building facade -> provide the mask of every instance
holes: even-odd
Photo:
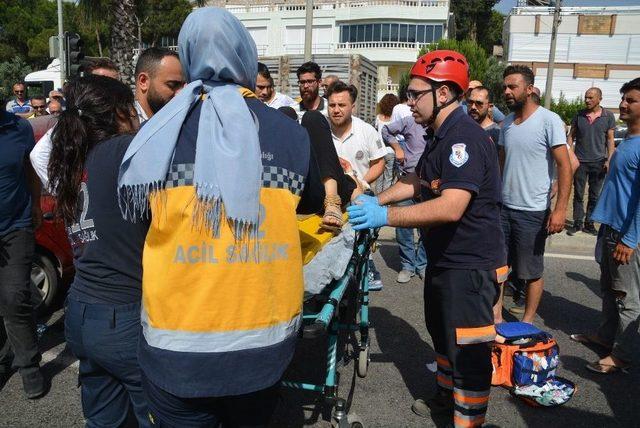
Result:
[[[629,6],[625,7],[562,7],[561,22],[558,28],[552,95],[556,100],[562,94],[568,99],[582,98],[587,89],[594,86],[600,88],[603,93],[603,106],[617,112],[620,98],[619,90],[623,83],[640,76],[640,6]],[[528,65],[533,69],[536,76],[536,86],[545,91],[553,18],[553,7],[514,7],[505,21],[503,34],[504,58],[510,63],[519,63]]]
[[[359,54],[373,62],[378,67],[378,100],[383,94],[397,92],[400,75],[409,70],[422,46],[446,38],[449,18],[449,0],[315,0],[312,39],[312,54]],[[247,28],[256,42],[259,56],[268,57],[303,54],[306,10],[305,0],[290,0],[286,1],[272,0],[214,0],[209,4],[224,7],[240,19]]]

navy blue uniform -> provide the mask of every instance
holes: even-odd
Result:
[[[455,426],[482,426],[488,402],[492,369],[488,343],[495,339],[492,308],[497,295],[498,275],[506,273],[504,241],[500,220],[501,182],[496,150],[487,133],[459,107],[449,115],[433,136],[433,141],[423,155],[416,170],[422,184],[421,195],[424,201],[439,197],[445,189],[462,189],[470,192],[472,196],[466,211],[458,222],[431,227],[423,231],[425,245],[429,262],[425,279],[425,311],[427,327],[433,340],[438,365],[437,382],[441,389],[453,394]]]
[[[142,249],[148,226],[145,222],[132,223],[122,219],[117,199],[117,179],[119,166],[133,135],[122,135],[100,142],[88,153],[79,194],[77,222],[68,226],[67,230],[74,252],[75,277],[67,298],[65,322],[65,335],[68,346],[79,360],[79,381],[81,385],[83,412],[89,426],[122,426],[132,409],[140,427],[150,426],[146,401],[143,392],[137,356],[138,340],[140,333],[141,265]]]

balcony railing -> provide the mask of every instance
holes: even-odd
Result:
[[[333,43],[312,43],[312,54],[329,54],[333,53]],[[286,54],[300,54],[304,53],[304,44],[284,44],[283,46]]]
[[[640,6],[605,6],[601,7],[561,7],[561,15],[603,15],[626,14],[636,14],[640,13]],[[554,11],[554,7],[536,6],[512,7],[510,14],[513,15],[553,15]]]
[[[422,46],[429,44],[427,43],[401,42],[358,42],[352,43],[346,42],[348,43],[337,43],[337,50],[364,49],[395,49],[420,50]]]
[[[267,52],[268,45],[256,45],[258,55],[260,56],[264,56],[268,53]],[[178,51],[178,46],[165,46],[163,47],[174,51]],[[135,47],[134,52],[134,56],[137,56],[139,53],[139,49]]]
[[[399,84],[397,83],[379,83],[378,86],[378,90],[379,92],[392,93],[397,93],[399,88]]]
[[[375,6],[386,6],[420,8],[447,8],[450,0],[341,0],[319,0],[313,6],[314,10],[329,10],[351,8],[361,8]],[[225,8],[232,13],[261,13],[275,11],[302,11],[306,10],[306,3],[302,0],[293,0],[290,2],[280,2],[272,0],[260,0],[237,4],[231,4],[227,1],[223,0],[212,0],[209,4]]]

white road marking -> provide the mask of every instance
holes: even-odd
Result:
[[[568,259],[576,260],[595,261],[595,260],[594,256],[574,255],[570,254],[554,253],[545,253],[544,256],[547,257],[551,258]]]
[[[66,348],[64,344],[58,346],[43,353],[42,356],[41,366],[55,360],[56,358],[60,357],[58,363],[66,367],[79,367],[79,363],[71,351]]]

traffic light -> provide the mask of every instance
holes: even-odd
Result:
[[[84,57],[83,48],[84,43],[77,33],[66,32],[64,41],[65,47],[65,66],[66,74],[68,79],[81,76],[84,71],[83,61]]]

